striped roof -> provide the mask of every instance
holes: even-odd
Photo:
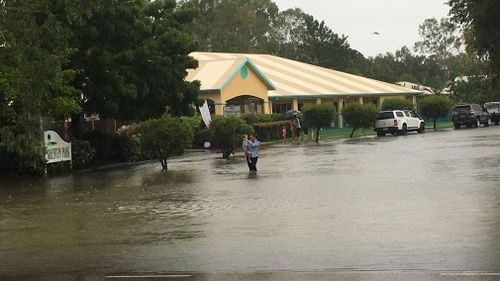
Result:
[[[199,67],[195,70],[189,70],[188,81],[201,80],[201,91],[219,89],[227,81],[235,71],[239,71],[238,65],[242,65],[245,59],[249,59],[249,63],[254,66],[257,73],[261,73],[262,79],[275,86],[275,90],[269,89],[269,99],[286,98],[299,98],[333,96],[344,96],[349,95],[353,96],[408,95],[420,95],[422,92],[397,85],[313,65],[271,55],[257,54],[194,52],[190,55],[199,61]]]
[[[267,86],[269,90],[274,90],[276,89],[272,82],[262,73],[248,57],[240,56],[229,59],[211,60],[202,60],[198,59],[199,63],[199,67],[196,69],[189,69],[187,79],[189,81],[199,80],[201,84],[200,90],[205,91],[210,91],[223,90],[236,74],[240,71],[242,67],[246,65],[254,70],[255,72]]]

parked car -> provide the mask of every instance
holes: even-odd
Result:
[[[497,125],[499,124],[500,120],[500,102],[489,102],[484,104],[484,108],[487,110],[491,117],[492,122],[493,122]]]
[[[466,125],[468,127],[480,127],[481,123],[487,126],[491,125],[492,121],[491,117],[487,110],[482,107],[478,104],[461,104],[463,105],[458,105],[454,107],[452,114],[452,118],[455,129],[459,129],[462,125]]]
[[[375,131],[377,132],[377,136],[385,136],[388,132],[394,135],[398,134],[405,135],[410,131],[416,131],[419,133],[425,133],[425,123],[424,119],[417,115],[415,112],[407,110],[392,110],[390,111],[380,111],[378,120],[375,123]]]

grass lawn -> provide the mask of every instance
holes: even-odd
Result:
[[[438,129],[453,128],[453,122],[437,122],[436,127]],[[433,129],[433,123],[432,121],[430,122],[426,122],[426,129]]]
[[[349,138],[352,130],[352,128],[327,128],[321,130],[320,135],[320,140],[332,140],[345,138]],[[357,129],[354,134],[353,137],[371,136],[376,134],[372,127],[369,129]],[[437,129],[444,129],[453,127],[453,122],[437,122]],[[433,126],[432,122],[427,123],[426,130],[432,130]],[[307,141],[311,141],[310,135]],[[300,137],[303,137],[302,133]]]

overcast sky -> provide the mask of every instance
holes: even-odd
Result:
[[[335,33],[346,35],[352,48],[358,50],[367,57],[376,55],[380,53],[393,52],[406,45],[412,50],[415,42],[420,40],[418,33],[418,27],[427,18],[440,18],[448,16],[449,6],[443,3],[447,0],[274,0],[280,10],[284,10],[297,7],[302,9],[305,13],[309,14],[319,21],[324,20]],[[372,35],[373,32],[379,32],[381,35]]]

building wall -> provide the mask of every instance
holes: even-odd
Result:
[[[324,98],[304,99],[305,98],[293,99],[281,99],[274,102],[278,104],[283,104],[290,105],[291,109],[299,110],[301,106],[308,104],[317,104],[326,103],[333,104],[336,110],[336,114],[335,123],[336,126],[342,128],[344,124],[343,119],[341,113],[345,104],[352,102],[356,103],[367,104],[372,104],[378,106],[380,110],[382,104],[384,100],[394,98],[411,100],[416,107],[416,96],[392,96],[370,95],[365,96],[358,96],[354,97],[342,96],[334,97],[328,96]]]
[[[236,75],[222,91],[221,96],[222,101],[226,101],[241,96],[247,95],[256,97],[268,102],[268,89],[266,85],[253,70],[247,66],[245,66],[248,73],[246,79],[241,75],[241,71]]]
[[[247,75],[245,77],[240,70],[225,87],[221,92],[207,93],[201,93],[200,97],[204,99],[209,99],[215,101],[216,115],[223,115],[225,105],[227,101],[242,96],[251,96],[259,98],[263,101],[263,113],[269,113],[268,88],[266,84],[262,80],[251,67],[245,66]]]

